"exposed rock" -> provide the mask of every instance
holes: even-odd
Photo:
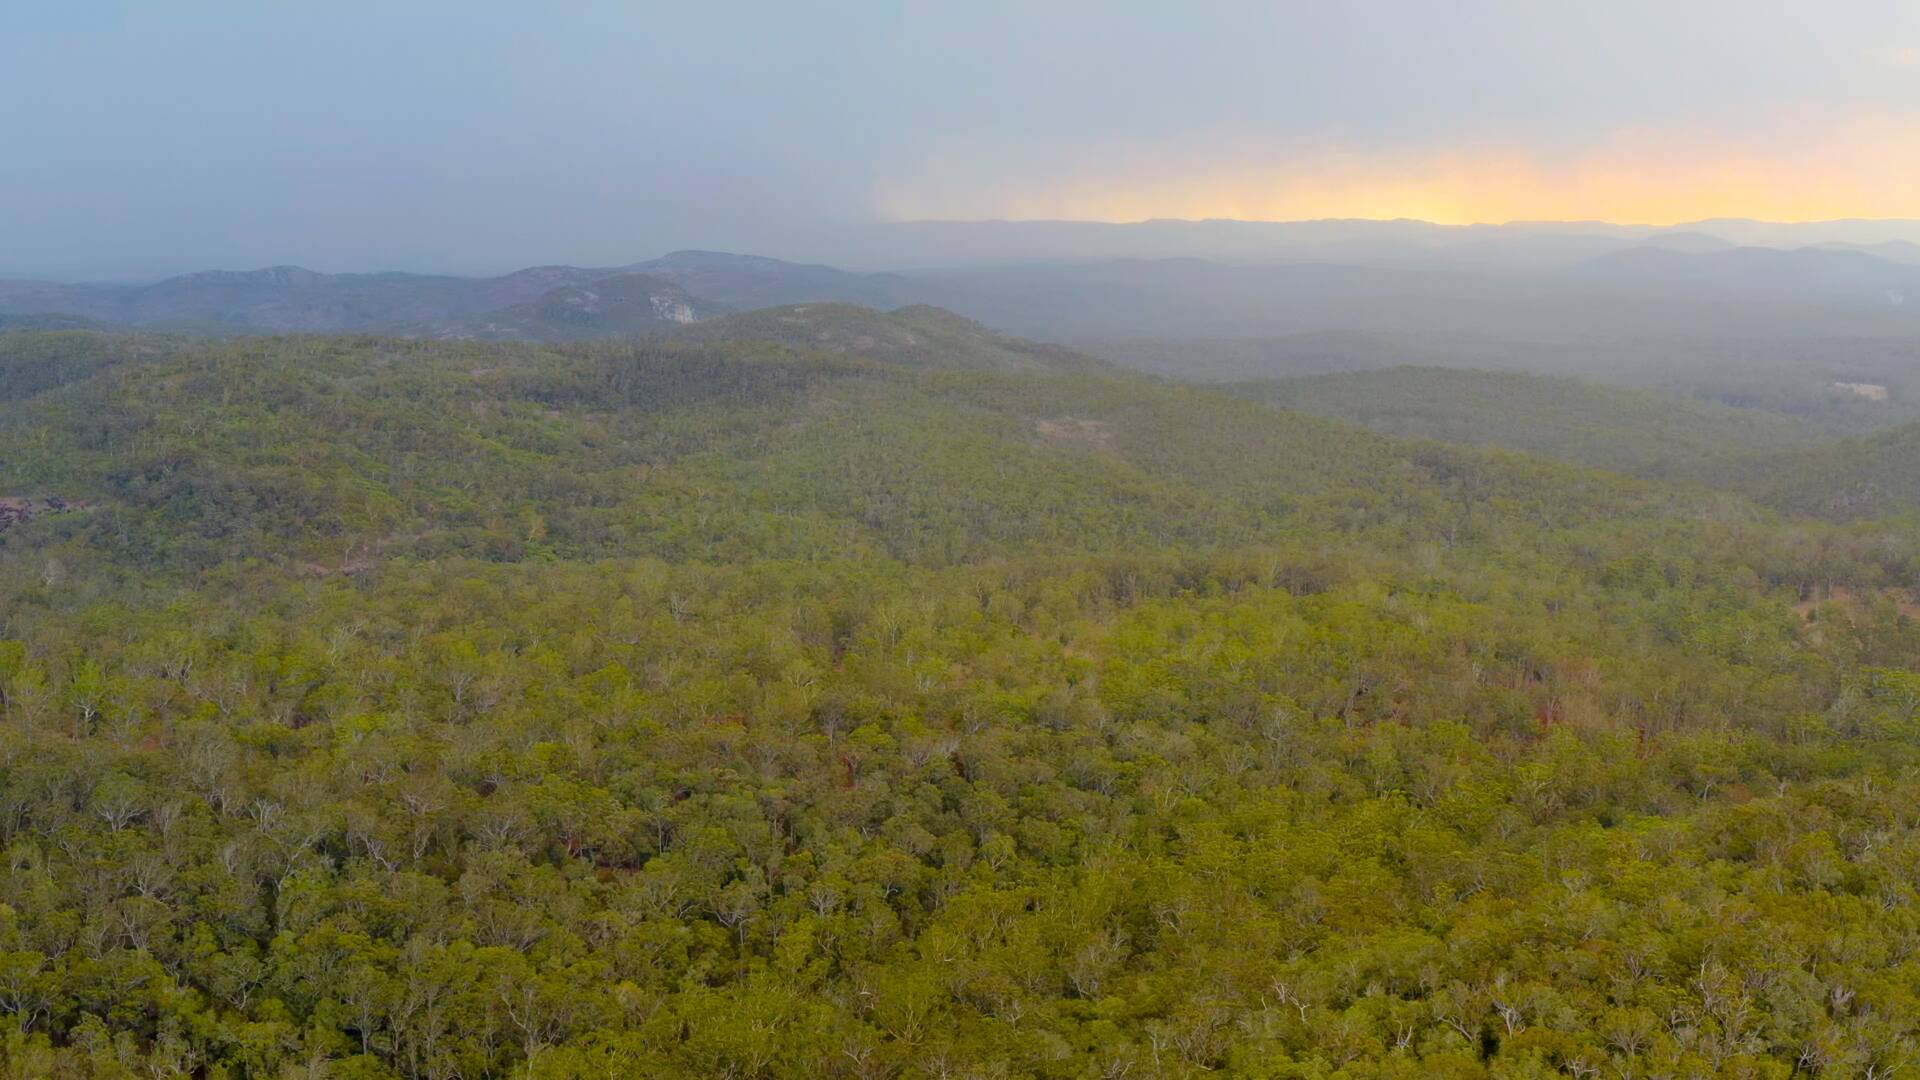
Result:
[[[24,523],[44,514],[86,509],[88,504],[78,500],[70,500],[57,496],[37,497],[0,497],[0,534],[15,525]]]
[[[1889,400],[1889,389],[1885,385],[1853,382],[1837,381],[1832,384],[1833,389],[1850,392],[1862,398],[1873,401],[1882,402]]]
[[[1038,420],[1035,424],[1036,433],[1049,442],[1102,451],[1113,449],[1114,433],[1110,424],[1104,421],[1077,417],[1058,417]]]

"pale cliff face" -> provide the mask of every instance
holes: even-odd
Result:
[[[649,298],[656,317],[682,324],[693,323],[697,317],[691,306],[683,300],[670,296],[654,295]]]

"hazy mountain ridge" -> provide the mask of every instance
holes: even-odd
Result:
[[[539,265],[489,279],[403,273],[326,274],[290,265],[250,271],[205,271],[134,286],[73,285],[28,281],[0,281],[0,313],[13,317],[58,315],[108,324],[222,334],[301,332],[371,332],[440,338],[526,338],[544,341],[622,335],[742,308],[803,301],[847,300],[895,307],[911,300],[910,290],[898,280],[750,256],[685,252],[613,269]]]
[[[1273,221],[1155,219],[1128,223],[1047,220],[915,221],[878,224],[811,239],[817,256],[846,265],[907,268],[991,266],[1004,263],[1147,258],[1387,260],[1419,265],[1478,264],[1487,268],[1538,268],[1642,244],[1695,251],[1738,246],[1800,247],[1825,243],[1874,244],[1899,240],[1920,244],[1920,221],[1845,221],[1783,224],[1736,219],[1713,219],[1660,226],[1589,221],[1517,221],[1500,224],[1445,225],[1413,219],[1336,219]]]
[[[685,292],[673,300],[713,312],[836,300],[885,310],[918,303],[941,305],[1009,332],[1056,339],[1129,336],[1262,336],[1339,329],[1428,333],[1510,320],[1515,302],[1575,304],[1594,298],[1705,302],[1792,301],[1812,307],[1903,307],[1907,296],[1920,294],[1920,227],[1894,221],[1872,236],[1858,228],[1786,229],[1775,234],[1799,241],[1786,249],[1746,244],[1757,223],[1706,222],[1664,229],[1588,222],[1450,226],[1414,221],[1151,221],[1124,225],[1084,222],[916,222],[871,227],[821,245],[843,251],[847,265],[914,266],[911,271],[870,273],[760,256],[689,250],[617,267],[537,266],[490,278],[403,273],[322,273],[295,266],[193,273],[135,286],[0,280],[0,315],[67,315],[111,324],[216,333],[373,332],[445,337],[491,334],[476,325],[539,336],[549,328],[515,306],[568,300],[547,294],[622,274],[648,274]],[[627,321],[613,320],[607,333],[629,333]]]
[[[463,321],[501,307],[532,300],[560,283],[589,279],[592,272],[550,267],[486,279],[394,273],[370,274],[324,274],[297,267],[273,267],[255,271],[212,271],[184,275],[138,286],[66,286],[43,283],[0,283],[0,309],[13,313],[67,313],[121,325],[227,333],[350,331],[391,330],[418,323]]]
[[[557,286],[535,300],[499,309],[461,325],[424,327],[414,335],[450,339],[559,341],[635,335],[662,326],[690,323],[723,312],[726,308],[692,296],[671,281],[645,273],[618,273]]]
[[[1651,291],[1696,290],[1705,295],[1811,297],[1877,306],[1902,306],[1910,296],[1920,300],[1920,265],[1904,264],[1860,248],[1806,247],[1787,250],[1759,247],[1741,247],[1709,252],[1683,253],[1656,247],[1636,247],[1587,260],[1561,271],[1562,278],[1635,290]]]
[[[862,274],[823,265],[791,262],[762,256],[686,250],[624,268],[650,274],[675,283],[695,295],[740,311],[809,302],[837,301],[875,308],[892,308],[914,303],[924,296],[916,283],[898,274]]]
[[[1085,366],[1085,353],[1166,376],[1237,381],[1417,365],[1564,375],[1789,416],[1825,436],[1861,435],[1920,418],[1920,301],[1920,267],[1847,246],[1738,247],[1709,233],[1581,224],[1576,231],[1550,224],[1450,229],[1416,222],[1255,224],[1146,223],[1174,234],[1285,235],[1324,244],[1360,236],[1456,245],[1524,243],[1557,245],[1571,261],[1529,270],[1299,259],[1116,258],[871,274],[750,255],[688,250],[615,268],[539,265],[489,279],[406,274],[324,274],[297,267],[191,274],[139,287],[0,282],[0,317],[41,327],[133,326],[219,335],[352,332],[439,339],[563,341],[662,334],[700,339],[751,337],[831,351],[878,350],[902,363],[941,367],[959,355],[1004,370]],[[1041,356],[1032,341],[1051,341],[1081,351]],[[1107,227],[1068,223],[1065,233],[1108,236]],[[932,305],[953,315],[900,311]]]
[[[0,314],[0,331],[41,331],[96,330],[105,329],[107,325],[97,320],[82,316],[59,313],[41,314]]]

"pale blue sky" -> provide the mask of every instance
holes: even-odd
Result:
[[[1694,160],[1698,189],[1709,194],[1787,161],[1794,139],[1844,139],[1835,173],[1903,169],[1920,148],[1920,5],[1886,0],[1851,3],[1388,3],[866,2],[699,3],[283,2],[8,0],[0,54],[0,273],[97,278],[294,262],[330,270],[398,268],[489,272],[537,262],[622,263],[686,245],[804,255],[811,231],[883,216],[1262,216],[1265,209],[1487,215],[1500,203],[1407,187],[1452,168],[1455,188],[1493,184],[1474,170],[1497,160],[1516,206],[1650,207],[1617,193],[1689,146],[1736,163],[1718,171]],[[1883,213],[1886,201],[1863,188],[1823,202]],[[1777,180],[1761,177],[1744,198],[1760,207]]]

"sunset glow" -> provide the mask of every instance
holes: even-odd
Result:
[[[932,157],[921,168],[878,186],[876,208],[891,219],[1063,219],[1125,221],[1155,218],[1271,220],[1330,218],[1413,218],[1446,224],[1531,220],[1600,220],[1665,225],[1718,217],[1741,217],[1780,221],[1920,217],[1920,120],[1876,117],[1826,122],[1803,121],[1764,138],[1730,139],[1669,130],[1618,131],[1581,152],[1547,152],[1493,139],[1457,148],[1378,149],[1321,143],[1275,144],[1229,138],[1192,140],[1173,146],[1107,145],[1026,173],[980,175],[966,163],[978,146],[956,145]]]

